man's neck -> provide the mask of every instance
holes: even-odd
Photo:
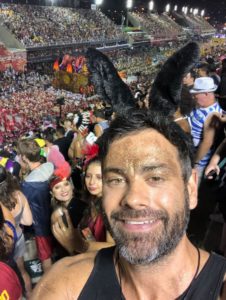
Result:
[[[169,255],[164,257],[157,262],[146,266],[135,266],[128,263],[124,259],[120,258],[119,266],[117,266],[120,275],[119,278],[119,282],[121,281],[122,292],[126,299],[140,299],[144,300],[155,299],[175,299],[181,295],[188,288],[196,273],[198,262],[198,251],[190,242],[186,237],[184,237],[174,251]],[[200,271],[208,258],[208,253],[202,251],[199,271]]]
[[[29,164],[29,167],[31,171],[32,171],[40,166],[42,164],[39,162],[33,162]]]

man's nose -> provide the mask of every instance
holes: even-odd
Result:
[[[148,190],[147,189],[147,185],[144,181],[134,179],[136,180],[134,180],[128,184],[128,186],[124,194],[122,201],[122,205],[124,205],[134,209],[143,209],[147,206],[148,206],[150,201],[149,196]]]

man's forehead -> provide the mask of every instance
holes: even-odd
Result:
[[[144,130],[132,133],[114,141],[109,147],[109,150],[105,162],[111,162],[112,160],[117,161],[129,161],[133,160],[134,161],[149,160],[159,158],[166,159],[170,156],[177,156],[177,151],[176,147],[169,142],[162,134],[153,129],[144,129]]]

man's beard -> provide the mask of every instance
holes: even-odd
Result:
[[[189,201],[189,197],[187,188],[184,193],[184,206],[180,211],[176,211],[171,217],[165,210],[155,210],[148,208],[144,210],[135,210],[124,206],[122,209],[112,212],[110,217],[111,221],[109,222],[105,213],[104,213],[104,219],[107,230],[109,231],[116,243],[116,245],[119,251],[119,255],[131,264],[136,265],[147,265],[158,261],[169,254],[175,249],[179,242],[186,232],[190,216]],[[141,219],[158,221],[156,232],[155,229],[151,229],[151,232],[126,232],[120,225],[121,222],[116,220],[122,220],[125,219],[138,220]]]

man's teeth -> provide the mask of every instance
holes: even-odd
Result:
[[[137,225],[150,224],[154,222],[154,220],[140,221],[131,221],[125,220],[125,222],[126,224]]]

